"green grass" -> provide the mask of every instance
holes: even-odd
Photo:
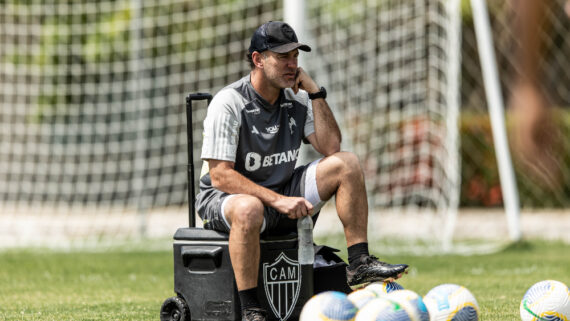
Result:
[[[60,253],[32,251],[11,252],[0,253],[0,320],[157,320],[162,301],[173,294],[173,261],[171,252],[124,252],[120,251],[103,253]]]
[[[173,261],[171,251],[136,251],[114,250],[102,253],[71,252],[67,253],[35,250],[0,252],[0,320],[158,320],[159,309],[164,299],[173,295]],[[384,256],[379,246],[370,246],[373,253],[390,262],[404,262],[411,265],[410,273],[398,282],[406,288],[424,295],[434,286],[444,283],[456,283],[467,287],[476,297],[480,305],[481,320],[490,321],[519,320],[519,303],[526,290],[534,283],[546,279],[555,279],[570,285],[570,245],[548,242],[525,242],[507,248],[495,254],[469,256],[451,255],[425,256],[394,255]],[[340,255],[347,257],[344,249]]]
[[[570,246],[566,245],[550,243],[523,243],[511,247],[501,252],[491,255],[467,256],[412,257],[403,259],[414,267],[411,274],[400,282],[405,287],[424,295],[433,287],[442,283],[455,283],[465,286],[474,294],[480,306],[481,320],[520,320],[519,307],[520,301],[528,288],[536,282],[547,279],[555,279],[570,285]]]

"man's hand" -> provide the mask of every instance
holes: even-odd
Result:
[[[304,216],[313,214],[313,206],[310,202],[305,199],[301,197],[290,197],[282,196],[275,201],[271,206],[275,208],[277,211],[286,215],[291,219],[297,219]]]
[[[299,67],[298,66],[296,75],[295,84],[292,88],[292,89],[296,95],[300,89],[302,89],[309,93],[314,93],[319,91],[319,87],[318,86],[310,76],[305,72],[303,68]]]

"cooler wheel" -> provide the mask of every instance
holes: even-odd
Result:
[[[165,300],[161,307],[160,316],[160,321],[191,321],[190,316],[190,311],[188,306],[186,302],[181,298],[177,296],[178,297],[171,297]]]

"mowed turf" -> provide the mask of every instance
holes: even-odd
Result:
[[[101,253],[41,251],[37,250],[11,251],[0,252],[0,320],[158,320],[160,307],[164,299],[173,295],[173,261],[171,251],[131,251],[117,250]],[[455,283],[467,287],[475,296],[479,303],[482,320],[491,321],[519,320],[519,303],[526,290],[534,283],[547,279],[554,279],[570,285],[570,245],[548,242],[523,242],[493,254],[468,256],[450,255],[422,256],[383,256],[379,247],[371,246],[372,252],[387,261],[398,263],[404,262],[410,264],[410,273],[397,282],[423,296],[434,286],[444,283]],[[341,256],[346,257],[346,250],[342,249]],[[332,243],[342,244],[342,239]]]

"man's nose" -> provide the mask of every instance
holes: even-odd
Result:
[[[287,64],[287,66],[293,68],[297,68],[298,60],[296,57],[294,58],[292,58],[288,59]]]

